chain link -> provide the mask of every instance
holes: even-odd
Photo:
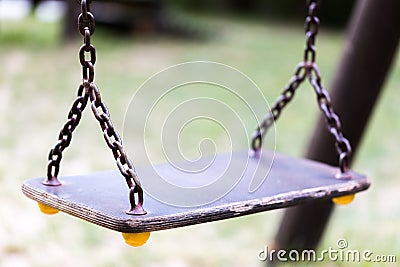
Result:
[[[57,143],[54,148],[50,150],[47,174],[47,180],[42,182],[46,185],[62,185],[57,178],[63,151],[70,144],[73,132],[80,121],[82,113],[86,106],[89,99],[91,103],[91,108],[95,117],[99,123],[103,132],[104,139],[112,152],[119,170],[124,177],[130,190],[129,195],[129,199],[131,207],[127,213],[133,215],[142,215],[147,213],[143,208],[143,190],[133,165],[129,159],[123,147],[121,138],[115,129],[111,121],[109,112],[101,97],[100,91],[94,83],[94,65],[96,61],[96,52],[95,48],[91,43],[90,37],[95,32],[95,24],[94,17],[90,12],[90,0],[80,0],[82,14],[78,16],[78,30],[83,36],[84,43],[79,50],[79,60],[82,67],[82,82],[78,90],[78,96],[74,102],[68,116],[68,120],[60,132]]]
[[[321,82],[321,78],[319,70],[315,64],[312,64],[308,73],[308,78],[310,83],[314,89],[317,96],[317,100],[321,111],[322,111],[325,118],[328,129],[335,139],[335,145],[337,152],[339,156],[339,166],[342,174],[347,173],[348,171],[349,158],[350,158],[352,150],[349,140],[345,138],[341,130],[341,123],[338,115],[334,112],[329,94],[324,88]]]
[[[297,67],[294,75],[285,88],[272,107],[271,112],[267,114],[258,127],[253,135],[251,143],[251,147],[254,152],[260,151],[262,144],[262,140],[269,128],[279,117],[283,108],[291,101],[297,89],[303,81],[307,78],[316,93],[319,106],[325,118],[328,129],[335,139],[335,144],[337,152],[339,156],[339,165],[341,173],[341,177],[349,177],[348,172],[349,159],[352,151],[350,143],[344,136],[341,129],[341,125],[339,117],[333,110],[329,94],[323,87],[319,70],[315,62],[316,56],[315,40],[319,30],[319,20],[317,16],[318,0],[307,0],[307,7],[308,11],[304,26],[305,30],[306,42],[303,61]]]
[[[69,146],[72,139],[72,134],[75,129],[79,123],[83,112],[87,104],[88,99],[88,95],[85,93],[84,86],[80,85],[78,90],[77,97],[73,103],[68,115],[68,119],[60,132],[58,137],[58,141],[54,148],[50,150],[48,158],[47,178],[48,179],[42,182],[46,185],[51,185],[56,186],[61,184],[57,178],[59,172],[61,159],[62,159],[62,153],[65,148]]]

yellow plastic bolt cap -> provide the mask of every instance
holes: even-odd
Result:
[[[39,202],[38,201],[38,205],[41,212],[48,215],[53,215],[59,212],[60,211],[56,209]]]
[[[138,247],[143,245],[146,243],[150,236],[150,232],[144,232],[142,233],[122,233],[122,235],[126,243],[127,244],[131,246]]]
[[[349,194],[351,195],[347,195],[339,197],[333,198],[332,201],[336,204],[341,205],[345,205],[350,203],[354,200],[355,196],[355,194]]]

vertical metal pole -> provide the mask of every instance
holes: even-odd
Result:
[[[369,118],[396,53],[400,35],[400,0],[359,0],[352,16],[348,31],[345,45],[341,60],[330,88],[335,111],[340,115],[344,134],[351,142],[354,152],[356,152]],[[275,249],[285,248],[312,249],[317,246],[319,242],[333,210],[332,201],[320,201],[313,203],[287,209],[283,217],[274,241]],[[334,141],[326,129],[324,120],[321,115],[315,128],[314,134],[309,144],[306,156],[311,159],[321,161],[333,165],[337,165],[338,159],[334,147]]]

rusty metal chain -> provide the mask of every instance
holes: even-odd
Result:
[[[283,108],[291,101],[295,94],[296,90],[306,77],[306,73],[305,71],[304,64],[300,63],[297,67],[294,75],[291,79],[289,83],[285,88],[282,94],[278,98],[272,107],[270,113],[268,113],[262,121],[253,135],[251,145],[253,151],[257,151],[261,149],[262,144],[262,140],[271,125],[277,120],[280,115]]]
[[[47,179],[43,181],[43,184],[48,185],[57,186],[61,184],[57,178],[59,172],[61,159],[62,159],[62,153],[65,148],[68,147],[72,139],[72,134],[75,129],[79,123],[82,115],[82,113],[86,106],[88,100],[88,96],[85,91],[83,85],[80,85],[78,91],[77,97],[73,103],[68,115],[68,119],[61,130],[58,137],[58,141],[56,145],[50,151],[48,158]]]
[[[320,109],[323,113],[325,117],[327,127],[335,139],[335,144],[337,152],[339,156],[339,166],[342,174],[348,173],[349,159],[352,151],[350,143],[348,139],[344,137],[341,128],[341,123],[338,115],[334,112],[329,94],[324,88],[321,82],[321,77],[317,67],[314,63],[309,71],[308,76],[309,81],[313,88],[317,96],[317,99]],[[344,175],[341,177],[345,178],[349,175]]]
[[[271,112],[267,114],[258,127],[252,137],[251,146],[252,150],[258,152],[261,148],[262,144],[262,140],[270,126],[279,118],[282,110],[292,99],[297,89],[303,81],[307,78],[314,89],[320,109],[323,112],[329,132],[334,136],[336,149],[339,156],[339,165],[341,173],[341,177],[349,177],[348,172],[349,159],[352,151],[350,143],[344,136],[341,129],[341,125],[339,117],[333,110],[329,94],[323,87],[319,70],[315,62],[316,56],[315,40],[319,29],[319,20],[317,16],[318,0],[308,0],[307,5],[308,13],[305,22],[306,47],[305,45],[303,62],[299,63],[293,76],[285,88],[272,107]]]
[[[42,182],[46,185],[51,185],[56,186],[61,184],[57,178],[63,151],[70,143],[72,138],[72,134],[81,119],[81,115],[90,98],[91,108],[95,117],[98,121],[101,127],[105,141],[112,152],[119,170],[124,177],[130,190],[129,195],[129,199],[131,207],[127,213],[133,215],[142,215],[147,213],[143,208],[143,190],[133,165],[129,159],[123,147],[121,138],[115,129],[111,121],[109,112],[101,97],[100,92],[94,82],[94,65],[96,61],[96,50],[90,39],[95,30],[95,23],[93,14],[90,11],[90,4],[91,0],[80,0],[81,8],[81,13],[78,18],[78,29],[84,38],[84,43],[79,50],[79,60],[82,67],[82,82],[78,90],[78,96],[74,102],[68,116],[68,120],[60,132],[58,141],[54,148],[50,150],[47,176],[47,180]]]

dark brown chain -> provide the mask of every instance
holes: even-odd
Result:
[[[61,159],[62,159],[62,153],[65,148],[69,146],[72,139],[72,134],[75,129],[79,123],[82,115],[82,113],[86,106],[88,100],[88,96],[86,93],[83,85],[80,85],[78,91],[77,97],[73,103],[68,115],[68,119],[61,130],[58,137],[58,141],[56,145],[51,149],[48,157],[47,178],[42,184],[57,186],[61,184],[57,178],[59,172]]]
[[[305,27],[306,43],[303,61],[297,67],[295,73],[281,95],[278,98],[272,107],[271,110],[262,121],[253,136],[251,144],[253,151],[260,151],[262,144],[262,140],[270,126],[279,118],[282,110],[292,99],[296,90],[303,81],[307,78],[315,91],[320,109],[323,113],[325,117],[327,126],[331,134],[334,136],[336,149],[339,156],[339,166],[341,171],[342,177],[348,177],[348,170],[349,158],[351,154],[351,146],[349,141],[344,136],[341,130],[341,125],[339,117],[333,110],[330,97],[328,93],[323,87],[319,70],[315,62],[316,56],[315,40],[319,29],[319,20],[317,16],[318,0],[307,0],[308,15],[305,20]]]
[[[147,213],[143,208],[143,190],[133,165],[129,159],[123,147],[121,138],[113,126],[108,109],[102,100],[99,89],[94,83],[94,65],[96,61],[96,52],[95,47],[91,44],[90,39],[94,32],[95,28],[94,16],[90,12],[90,0],[80,0],[82,13],[78,16],[78,26],[79,32],[84,36],[84,43],[79,50],[79,59],[82,66],[82,83],[79,87],[78,92],[78,96],[74,102],[68,116],[68,120],[60,132],[58,141],[54,148],[50,150],[47,175],[47,179],[43,183],[46,185],[62,185],[57,178],[63,151],[70,143],[72,138],[72,134],[81,119],[81,114],[90,98],[91,108],[95,117],[100,124],[104,138],[108,146],[112,151],[119,170],[124,177],[130,190],[129,197],[131,208],[127,213],[134,215],[142,215]]]

